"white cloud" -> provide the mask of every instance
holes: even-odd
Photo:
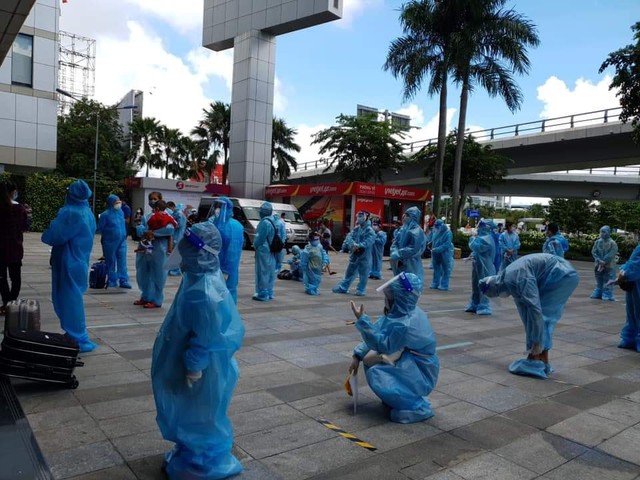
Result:
[[[186,33],[193,30],[202,28],[204,11],[203,0],[185,0],[181,1],[175,0],[127,0],[127,2],[136,6],[142,11],[154,15],[173,27],[178,31],[182,33]]]
[[[344,0],[343,11],[343,18],[334,23],[341,28],[350,28],[355,18],[362,14],[365,10],[377,8],[383,5],[384,0]]]
[[[309,162],[314,162],[320,159],[319,151],[319,145],[310,145],[313,140],[313,135],[319,131],[328,128],[328,125],[320,124],[313,126],[309,126],[305,124],[302,124],[296,127],[297,133],[295,140],[296,143],[301,146],[301,151],[296,156],[297,163],[300,165]]]

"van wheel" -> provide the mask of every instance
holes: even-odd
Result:
[[[251,249],[251,243],[249,237],[245,232],[243,235],[244,238],[243,249],[247,250]]]

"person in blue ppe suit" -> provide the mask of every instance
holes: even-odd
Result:
[[[356,290],[356,296],[364,296],[371,269],[372,257],[372,250],[375,239],[375,233],[371,226],[369,219],[369,213],[365,211],[361,211],[357,213],[356,220],[357,223],[350,233],[351,237],[348,245],[350,250],[349,261],[343,280],[331,290],[335,293],[347,294],[354,279],[359,275],[359,281]]]
[[[352,238],[352,231],[348,232],[343,241],[340,251],[344,253],[349,253],[351,249],[352,243],[353,245]]]
[[[301,252],[299,265],[302,272],[305,292],[310,295],[319,295],[319,288],[322,278],[322,274],[323,266],[329,264],[329,259],[328,255],[320,243],[320,238],[318,232],[311,232],[309,236],[309,242]]]
[[[277,213],[273,215],[273,220],[276,227],[276,231],[283,245],[286,245],[287,240],[286,229],[286,225],[284,220]],[[283,262],[285,257],[285,250],[284,247],[281,251],[275,254],[276,261],[275,268],[275,272],[276,274],[281,271]]]
[[[212,221],[219,231],[222,238],[222,248],[219,255],[220,267],[225,278],[227,286],[235,302],[237,303],[237,290],[239,279],[239,269],[244,241],[244,228],[240,222],[233,218],[233,203],[227,196],[221,196],[216,199],[212,205],[212,213],[209,217],[209,221]]]
[[[421,282],[424,282],[424,275],[422,261],[422,255],[426,247],[426,236],[420,225],[421,211],[416,207],[411,207],[407,209],[402,218],[402,226],[397,236],[394,240],[391,246],[390,258],[394,276],[401,272],[413,273],[417,275]]]
[[[153,349],[151,371],[151,378],[157,413],[156,420],[164,439],[175,443],[175,447],[165,455],[164,470],[170,479],[222,479],[242,472],[241,463],[232,455],[233,431],[227,411],[239,374],[238,365],[234,356],[241,346],[244,334],[244,328],[235,302],[228,290],[220,270],[217,254],[221,247],[221,236],[212,222],[205,222],[191,226],[191,231],[202,243],[198,247],[185,236],[177,246],[181,259],[182,281],[173,302],[159,331]]]
[[[437,219],[432,228],[432,246],[431,250],[433,267],[433,279],[430,288],[446,291],[449,289],[449,282],[454,263],[454,246],[452,240],[452,232],[442,219]]]
[[[91,342],[87,331],[83,295],[88,286],[89,263],[96,227],[94,215],[90,209],[88,201],[92,194],[88,185],[82,180],[76,180],[68,188],[65,205],[60,209],[48,228],[42,235],[42,242],[52,246],[51,260],[52,272],[52,300],[55,312],[60,320],[62,329],[78,343],[81,352],[90,352],[97,347]]]
[[[358,310],[352,301],[352,309],[357,319],[355,325],[363,340],[354,350],[351,365],[349,369],[350,373],[357,374],[361,362],[363,362],[368,385],[386,406],[391,408],[390,417],[391,421],[401,423],[412,423],[422,421],[434,416],[427,397],[436,386],[439,373],[439,361],[436,351],[436,337],[426,314],[417,304],[422,287],[422,283],[417,276],[411,273],[401,273],[405,280],[395,277],[382,290],[385,296],[385,312],[374,324],[364,310],[362,304]]]
[[[173,202],[168,200],[166,212],[170,214],[173,217],[177,224],[177,228],[175,228],[173,236],[173,245],[177,245],[183,237],[187,226],[187,219],[183,212],[182,213],[183,207],[182,205],[175,206],[177,205]],[[169,276],[179,276],[181,273],[179,268],[167,271]]]
[[[387,234],[383,231],[379,220],[377,220],[372,223],[372,227],[375,233],[375,238],[372,250],[372,264],[369,278],[374,279],[382,279],[382,268],[384,248],[387,241]]]
[[[291,276],[291,280],[302,281],[303,277],[301,266],[301,249],[297,244],[291,247],[292,257],[288,259],[288,263],[290,267]]]
[[[579,282],[578,274],[569,262],[557,256],[543,253],[524,256],[511,263],[496,276],[485,278],[480,281],[480,289],[489,297],[512,296],[525,329],[527,359],[515,360],[509,367],[509,371],[514,374],[534,376],[545,379],[553,370],[549,363],[549,351],[552,347],[552,342],[554,330],[563,313],[565,305]]]
[[[640,352],[640,244],[634,250],[628,261],[620,267],[617,278],[617,283],[626,293],[626,321],[624,326],[621,331],[621,340],[617,348],[631,349]]]
[[[497,273],[500,269],[502,261],[502,257],[500,251],[500,227],[493,222],[488,222],[490,226],[491,231],[491,235],[494,240],[495,248],[494,265]]]
[[[256,293],[252,296],[253,300],[266,302],[273,299],[273,291],[275,282],[276,260],[276,255],[272,252],[270,247],[274,237],[277,233],[277,227],[273,218],[273,209],[270,202],[264,202],[261,206],[259,212],[261,220],[258,226],[254,242],[255,257]]]
[[[618,248],[617,244],[611,237],[610,226],[603,226],[600,230],[600,238],[596,240],[592,248],[592,255],[595,261],[594,271],[596,282],[596,286],[590,297],[593,299],[601,299],[607,301],[615,301],[613,293],[613,286],[610,281],[616,278],[617,270],[616,257],[618,253]]]
[[[558,256],[562,258],[569,247],[568,242],[564,236],[559,231],[557,224],[549,224],[547,227],[546,234],[547,238],[543,246],[543,253],[546,253]]]
[[[131,289],[127,267],[127,237],[126,226],[122,209],[122,203],[117,195],[111,194],[107,199],[107,209],[100,216],[98,222],[98,230],[101,234],[101,244],[108,270],[108,286],[111,288],[119,286],[126,289]]]
[[[513,229],[513,222],[506,222],[505,229],[500,235],[499,240],[499,247],[501,258],[501,263],[500,268],[503,269],[510,264],[517,260],[518,256],[518,252],[521,246],[518,234]]]
[[[154,308],[160,308],[164,299],[164,294],[163,292],[168,272],[164,269],[164,264],[167,257],[168,243],[168,238],[174,234],[175,229],[172,224],[167,226],[153,231],[154,236],[152,254],[141,254],[136,256],[136,280],[141,292],[140,298],[134,302],[134,305],[139,305],[149,309]],[[143,217],[140,225],[136,226],[136,233],[141,238],[148,229],[147,224],[147,220],[153,213],[153,211],[148,215]],[[153,209],[157,201],[162,200],[162,193],[154,191],[148,195],[149,208]]]
[[[480,221],[477,227],[477,235],[471,238],[469,244],[471,252],[472,266],[472,296],[464,311],[474,313],[481,315],[491,315],[492,313],[490,302],[488,297],[480,291],[479,284],[480,279],[497,274],[494,263],[495,255],[495,244],[489,223]]]

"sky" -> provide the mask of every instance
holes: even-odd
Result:
[[[203,109],[216,100],[230,102],[233,51],[214,52],[202,47],[203,0],[102,0],[98,1],[70,0],[62,6],[59,29],[96,39],[96,100],[114,104],[131,89],[145,91],[143,116],[153,116],[168,126],[188,133],[201,117]],[[355,114],[357,103],[410,116],[415,127],[411,135],[414,140],[434,138],[437,134],[438,97],[429,97],[425,89],[408,101],[402,102],[402,81],[382,69],[390,43],[402,33],[398,18],[402,0],[344,0],[344,15],[341,20],[277,37],[275,113],[297,131],[297,142],[303,147],[296,160],[301,163],[317,159],[317,147],[310,145],[313,133],[333,125],[338,114]],[[631,24],[640,19],[640,0],[520,0],[509,2],[509,6],[530,19],[537,27],[541,42],[539,47],[530,51],[531,69],[528,75],[517,78],[525,99],[521,109],[512,114],[500,98],[491,98],[479,88],[469,98],[467,125],[470,130],[496,127],[619,106],[615,93],[609,89],[612,71],[598,72],[599,67],[609,53],[632,42]],[[456,127],[459,93],[453,85],[448,95],[448,129]]]

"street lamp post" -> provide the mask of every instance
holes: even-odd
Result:
[[[96,195],[97,175],[98,159],[99,137],[99,128],[100,112],[99,108],[96,112],[96,128],[94,160],[93,179],[92,209],[95,216],[96,210]],[[63,89],[57,88],[56,91],[60,94],[76,101],[81,100]],[[133,105],[126,105],[128,106],[116,107],[107,107],[107,109],[122,110],[128,110],[137,109],[137,106]]]

